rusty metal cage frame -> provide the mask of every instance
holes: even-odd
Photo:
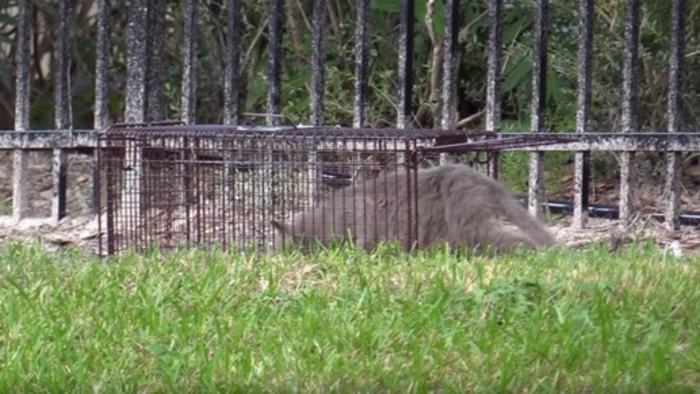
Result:
[[[489,153],[500,149],[571,142],[573,136],[565,134],[546,134],[501,138],[494,132],[469,133],[462,131],[436,129],[365,129],[330,127],[279,127],[165,124],[116,124],[99,138],[98,164],[102,178],[100,190],[105,190],[105,220],[100,222],[100,253],[112,254],[125,249],[145,250],[155,244],[165,248],[215,244],[225,247],[235,244],[239,250],[253,243],[256,239],[237,240],[237,225],[245,215],[236,210],[262,209],[260,216],[252,215],[254,232],[261,236],[257,240],[264,244],[272,237],[268,229],[263,230],[270,218],[280,218],[289,212],[280,211],[272,204],[251,208],[236,204],[233,197],[227,201],[227,188],[234,188],[242,180],[234,175],[236,171],[268,171],[263,177],[289,170],[288,166],[304,167],[307,172],[306,185],[300,185],[308,192],[308,204],[298,204],[293,212],[300,212],[322,198],[315,185],[323,183],[322,167],[338,166],[342,162],[320,161],[321,155],[350,155],[354,173],[368,170],[355,160],[363,155],[386,156],[377,173],[387,174],[402,166],[412,172],[413,182],[417,168],[428,155],[486,152],[488,162]],[[214,167],[223,173],[224,185],[215,189],[212,199],[225,205],[206,213],[206,205],[199,196],[207,186],[205,182],[215,182],[218,177],[205,179],[203,167]],[[414,183],[407,186],[409,206],[406,213],[409,226],[405,241],[410,242],[417,237],[417,191]],[[164,232],[157,229],[151,216],[151,208],[165,210],[165,219],[170,229]],[[174,210],[185,209],[185,232],[172,231]],[[170,168],[170,184],[162,189],[156,187],[158,166]],[[274,190],[267,179],[256,185],[263,191],[259,198],[271,200]],[[202,227],[207,220],[225,224],[217,235]],[[295,160],[273,159],[281,154],[291,157],[297,155],[304,157]],[[174,234],[181,236],[182,242],[172,242]],[[350,176],[348,183],[355,183],[357,176]],[[172,199],[185,198],[180,205]],[[243,191],[236,197],[246,199]],[[246,155],[253,160],[239,160]],[[387,229],[392,223],[382,223]]]

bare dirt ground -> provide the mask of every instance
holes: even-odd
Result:
[[[12,188],[12,152],[0,152],[0,221],[0,242],[15,240],[28,241],[37,240],[48,247],[60,248],[73,245],[92,253],[98,253],[99,228],[96,217],[91,214],[92,200],[91,157],[74,155],[69,155],[67,217],[57,225],[44,218],[49,216],[52,192],[51,165],[51,153],[30,153],[29,173],[29,217],[18,224],[10,219]],[[575,229],[569,226],[569,217],[554,217],[550,227],[560,241],[571,248],[580,248],[593,243],[601,243],[613,249],[621,247],[635,240],[653,240],[659,248],[675,254],[697,254],[700,249],[700,232],[697,228],[686,226],[675,232],[667,232],[660,223],[644,218],[644,213],[659,213],[659,186],[646,186],[641,182],[637,187],[640,205],[645,207],[641,215],[627,231],[621,231],[615,221],[603,219],[589,219],[586,229]],[[683,210],[700,210],[700,165],[684,168]],[[594,187],[599,197],[592,202],[616,200],[615,177],[596,180]],[[549,197],[570,199],[570,191],[565,182],[564,189]]]

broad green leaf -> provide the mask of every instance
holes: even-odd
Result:
[[[532,64],[528,60],[528,58],[522,58],[511,66],[506,69],[505,76],[502,86],[503,91],[509,91],[523,82],[527,80],[532,70]]]
[[[401,4],[400,5],[401,0],[372,0],[370,6],[371,9],[374,10],[389,12],[399,12]]]

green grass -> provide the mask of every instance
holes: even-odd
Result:
[[[700,386],[700,291],[697,259],[668,257],[640,245],[614,254],[598,248],[581,251],[555,251],[489,259],[438,251],[409,257],[388,246],[375,253],[333,250],[305,256],[292,252],[284,256],[259,256],[201,251],[183,251],[161,256],[126,255],[102,262],[75,251],[50,252],[36,245],[10,244],[0,247],[0,392],[250,392],[310,391],[469,392],[582,391],[605,392],[688,392]]]

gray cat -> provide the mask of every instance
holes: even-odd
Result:
[[[418,234],[410,237],[409,217],[415,218],[415,190],[407,177],[416,174],[405,170],[380,174],[377,179],[371,179],[337,191],[321,205],[298,215],[289,222],[271,221],[277,234],[273,247],[277,249],[289,240],[307,247],[316,242],[326,245],[335,240],[343,241],[352,240],[356,246],[372,250],[381,241],[398,240],[405,250],[427,249],[446,242],[452,250],[464,246],[495,253],[512,251],[517,248],[536,249],[555,245],[556,241],[546,228],[521,205],[506,189],[501,183],[465,165],[450,164],[426,169],[419,169],[417,173],[417,224],[413,221],[413,231],[417,228]],[[520,231],[508,229],[499,219],[499,215],[518,227]]]

